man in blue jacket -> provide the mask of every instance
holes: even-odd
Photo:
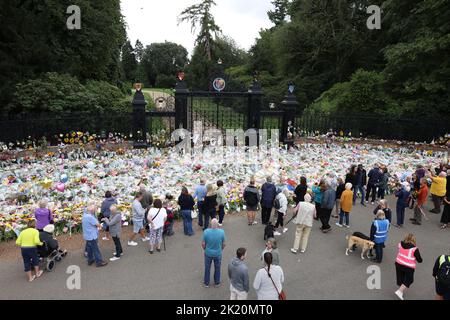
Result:
[[[261,205],[262,211],[261,209],[262,217],[262,224],[267,225],[270,220],[270,218],[273,206],[273,203],[276,196],[276,187],[272,182],[272,177],[268,176],[266,179],[266,181],[263,185],[261,189],[262,193],[261,201]]]

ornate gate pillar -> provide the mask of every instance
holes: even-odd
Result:
[[[133,99],[132,103],[133,109],[133,137],[134,141],[133,148],[148,148],[147,140],[147,136],[146,113],[145,109],[147,102],[142,92],[142,85],[138,82],[135,86],[136,92]]]

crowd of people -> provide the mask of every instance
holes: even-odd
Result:
[[[376,164],[368,173],[362,165],[352,165],[344,178],[330,173],[309,188],[306,176],[301,178],[292,195],[294,206],[292,221],[295,226],[295,238],[291,253],[296,254],[306,252],[314,221],[320,221],[322,233],[326,234],[332,231],[331,218],[338,219],[334,224],[339,228],[350,228],[351,213],[359,197],[361,206],[374,205],[374,219],[371,224],[369,237],[358,232],[359,237],[373,242],[374,253],[370,252],[371,260],[376,263],[383,263],[383,249],[388,238],[390,226],[401,228],[405,225],[405,208],[414,209],[413,224],[419,226],[428,219],[424,206],[430,193],[433,204],[432,214],[441,214],[441,228],[445,229],[450,226],[450,171],[439,167],[434,172],[421,166],[410,176],[405,177],[404,181],[397,181],[394,193],[396,199],[395,220],[386,198],[390,173],[386,166]],[[174,207],[178,207],[179,214],[183,221],[183,234],[191,238],[194,234],[193,222],[196,218],[199,227],[203,229],[202,246],[204,253],[204,287],[210,287],[211,265],[214,264],[213,286],[221,286],[222,251],[225,247],[226,236],[223,228],[227,198],[223,180],[208,184],[205,179],[201,179],[192,195],[185,186],[176,200],[169,194],[163,199],[156,198],[142,185],[136,193],[132,205],[132,235],[126,240],[129,247],[138,247],[139,237],[143,243],[148,242],[148,253],[161,252],[165,237],[173,235]],[[266,240],[266,247],[261,255],[262,267],[256,274],[253,285],[259,299],[286,299],[283,289],[284,276],[275,238],[288,231],[286,221],[291,193],[286,187],[276,185],[269,176],[260,189],[256,185],[256,180],[252,178],[243,193],[249,227],[258,224],[257,214],[260,209],[262,225],[271,225],[276,218],[273,236]],[[102,232],[104,241],[113,240],[115,247],[111,262],[120,260],[123,255],[122,240],[122,214],[118,211],[117,202],[111,191],[107,191],[99,209],[96,204],[88,204],[83,215],[82,224],[87,264],[103,267],[109,263],[103,259],[99,247],[98,240]],[[42,259],[38,249],[45,245],[66,254],[58,245],[52,234],[52,210],[43,199],[35,211],[35,221],[30,221],[28,228],[20,233],[16,243],[21,247],[25,269],[29,282],[43,276],[39,264]],[[398,254],[395,264],[399,289],[394,293],[402,300],[407,289],[413,284],[415,267],[422,259],[413,234],[408,234],[398,246]],[[234,258],[228,263],[228,274],[230,281],[230,299],[246,300],[250,289],[248,269],[245,263],[247,248],[238,248]],[[450,299],[450,255],[443,255],[437,258],[433,272],[436,282],[436,291],[438,299]]]

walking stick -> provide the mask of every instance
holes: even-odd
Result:
[[[163,243],[164,251],[166,251],[166,247],[165,238],[164,229],[163,232]]]

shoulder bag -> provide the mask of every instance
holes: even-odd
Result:
[[[285,290],[278,291],[278,289],[271,275],[267,269],[265,269],[268,275],[268,276],[271,280],[276,290],[278,295],[278,299],[281,300],[286,300],[286,295],[284,291]]]

